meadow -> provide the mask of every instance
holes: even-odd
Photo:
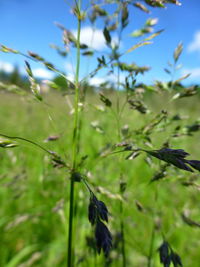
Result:
[[[153,31],[158,19],[148,18],[142,28],[131,34],[135,41],[128,50],[122,51],[120,44],[123,32],[129,22],[129,10],[133,7],[150,14],[149,8],[164,8],[167,3],[181,5],[177,0],[144,0],[144,4],[132,1],[114,1],[106,0],[101,4],[91,1],[84,9],[81,0],[73,2],[72,11],[77,23],[77,36],[60,24],[56,24],[63,34],[63,48],[53,47],[62,56],[67,57],[69,52],[76,58],[74,81],[39,54],[29,51],[25,53],[0,44],[0,52],[18,55],[24,57],[27,79],[17,77],[13,83],[5,73],[0,75],[0,204],[0,267],[54,266],[58,267],[93,266],[177,267],[184,266],[199,267],[200,258],[199,251],[199,199],[199,185],[200,157],[198,144],[200,127],[199,108],[199,85],[183,86],[182,83],[190,74],[185,75],[175,80],[176,72],[180,67],[179,60],[184,45],[180,42],[173,52],[172,63],[168,63],[169,82],[157,81],[152,85],[137,83],[137,77],[149,70],[147,66],[139,66],[122,61],[124,55],[131,53],[140,47],[152,44],[152,40],[164,31]],[[99,55],[94,49],[82,43],[80,37],[82,24],[86,21],[95,27],[95,21],[100,19],[104,24],[103,33],[107,53]],[[41,81],[34,77],[31,65],[32,61],[42,65],[58,76],[46,84],[50,88],[48,94],[41,91]],[[90,80],[102,70],[108,75],[115,74],[115,83],[104,82],[95,88],[90,85]],[[80,72],[83,57],[95,57],[97,67],[85,77],[81,77]],[[114,34],[118,34],[118,41],[113,44]],[[139,42],[137,37],[143,37]]]
[[[75,184],[77,201],[75,209],[75,266],[122,266],[122,247],[121,224],[123,223],[124,242],[127,266],[147,266],[149,255],[152,254],[152,266],[160,266],[158,248],[162,244],[163,234],[174,250],[178,252],[182,260],[184,266],[199,266],[199,228],[194,222],[199,219],[199,198],[198,173],[189,173],[173,167],[163,179],[150,183],[151,179],[160,167],[160,161],[152,158],[150,163],[145,154],[130,160],[125,160],[130,151],[112,155],[108,155],[112,147],[118,144],[118,135],[112,113],[109,109],[105,109],[97,93],[88,95],[88,99],[83,112],[82,135],[79,152],[81,157],[88,156],[85,160],[82,169],[98,198],[105,202],[109,210],[109,223],[113,238],[113,246],[108,259],[96,253],[92,238],[93,232],[87,217],[87,212],[89,201],[87,189],[79,181]],[[0,153],[1,185],[1,215],[1,229],[0,266],[65,266],[67,255],[67,226],[69,194],[69,172],[62,168],[53,168],[49,156],[35,146],[21,140],[16,140],[17,147],[1,149]],[[65,98],[56,92],[44,97],[50,106],[18,96],[2,92],[0,97],[1,121],[1,131],[5,134],[12,136],[20,136],[41,144],[47,149],[56,152],[67,160],[66,151],[71,150],[72,115]],[[167,121],[158,127],[152,137],[152,142],[158,150],[178,125],[185,126],[193,124],[198,115],[199,96],[178,100],[174,102],[166,101],[167,96],[159,96],[155,95],[148,95],[148,107],[158,114],[161,107],[169,111],[168,118],[178,115],[186,118],[182,120],[174,120],[173,124],[167,127]],[[135,131],[152,119],[153,114],[143,115],[127,106],[121,120],[121,126],[128,125],[131,133],[130,141],[135,140]],[[199,132],[191,136],[185,136],[172,139],[171,148],[181,148],[192,154],[193,159],[200,157],[198,148]],[[194,223],[190,225],[182,219],[185,212]],[[56,141],[43,142],[51,135],[55,135],[59,137]],[[120,186],[126,185],[126,191],[120,191]],[[98,127],[92,126],[98,117]],[[142,140],[141,146],[146,147]],[[125,94],[121,92],[122,99]],[[111,93],[110,98],[115,99]]]

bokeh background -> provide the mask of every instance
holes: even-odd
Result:
[[[155,31],[162,29],[166,30],[154,41],[154,45],[140,48],[140,50],[123,57],[128,63],[135,62],[139,65],[149,65],[152,69],[144,76],[138,77],[138,81],[142,81],[151,85],[156,79],[165,81],[168,80],[168,75],[162,70],[167,66],[167,62],[171,60],[173,51],[179,42],[183,42],[184,50],[180,62],[183,66],[178,72],[178,76],[191,73],[190,77],[184,81],[185,84],[200,83],[200,21],[199,16],[200,8],[200,4],[198,0],[189,1],[183,0],[181,6],[168,5],[166,9],[159,8],[155,9],[150,8],[151,14],[146,14],[135,8],[130,9],[129,25],[125,30],[123,34],[123,39],[120,46],[125,50],[131,47],[138,40],[129,36],[132,32],[143,27],[146,19],[151,18],[158,18],[158,23],[155,27]],[[29,0],[25,1],[21,0],[1,0],[0,5],[0,18],[1,30],[0,43],[23,52],[29,51],[33,51],[41,55],[46,59],[52,62],[70,77],[72,77],[75,63],[73,54],[66,59],[58,56],[56,52],[50,46],[51,43],[62,47],[62,41],[61,31],[55,26],[55,22],[61,23],[68,29],[75,33],[77,26],[75,19],[70,11],[74,1],[65,0],[60,0],[56,1],[52,0]],[[88,44],[100,52],[108,52],[106,48],[105,42],[102,31],[103,27],[102,20],[97,20],[95,36],[92,41],[92,29],[87,20],[82,24],[82,33],[81,38],[82,42]],[[5,70],[11,72],[16,65],[19,68],[21,73],[25,74],[23,58],[1,54],[0,57],[0,70]],[[43,69],[36,64],[33,67],[35,75],[40,78],[49,79],[53,77],[53,74]],[[89,82],[95,84],[100,84],[105,78],[104,73],[99,75]],[[87,72],[95,67],[96,61],[91,61]],[[83,2],[84,9],[88,8],[86,0]],[[86,72],[82,67],[81,73],[83,77]],[[108,8],[112,11],[112,5]]]

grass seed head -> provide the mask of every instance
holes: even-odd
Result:
[[[98,211],[100,218],[104,221],[108,222],[108,210],[104,202],[100,201],[98,201]]]
[[[173,263],[174,267],[184,266],[182,264],[182,262],[180,257],[176,252],[175,254],[172,250],[171,257],[171,259]]]
[[[107,227],[102,221],[98,220],[96,225],[95,234],[96,244],[98,253],[100,253],[102,249],[106,257],[107,257],[109,253],[112,246],[112,237],[110,232]]]
[[[96,206],[92,200],[89,204],[88,209],[88,216],[89,222],[93,225],[95,224],[97,217],[97,211]]]
[[[160,257],[160,262],[164,264],[168,264],[169,258],[169,245],[165,240],[160,247],[158,249]],[[167,266],[169,265],[165,265],[163,266]]]

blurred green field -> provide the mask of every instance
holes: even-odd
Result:
[[[97,255],[94,249],[87,245],[93,235],[93,230],[89,222],[87,213],[89,200],[89,195],[83,183],[76,183],[75,232],[75,266],[122,266],[120,226],[123,221],[125,238],[125,251],[127,259],[127,266],[143,267],[147,265],[151,245],[152,231],[156,223],[155,237],[152,248],[153,256],[152,267],[161,267],[157,250],[163,240],[163,234],[172,247],[180,256],[184,266],[199,267],[200,257],[199,251],[200,239],[199,228],[188,225],[182,218],[181,214],[185,212],[190,219],[200,223],[199,209],[200,195],[198,186],[183,186],[183,182],[192,181],[198,184],[199,172],[189,173],[172,167],[165,179],[152,183],[148,183],[161,164],[157,159],[153,159],[151,168],[145,161],[147,155],[143,154],[133,160],[124,160],[129,152],[121,153],[104,157],[100,156],[102,151],[119,142],[116,120],[110,109],[98,110],[97,104],[103,106],[98,94],[92,94],[87,96],[82,115],[79,158],[88,155],[82,168],[99,199],[105,202],[109,210],[110,216],[109,227],[113,235],[113,248],[110,255],[110,261],[106,261],[103,255]],[[66,266],[67,250],[68,209],[69,189],[69,173],[64,169],[53,168],[48,155],[31,144],[17,140],[18,147],[10,149],[0,149],[0,267],[26,267],[31,266],[50,267],[54,266],[59,267]],[[72,96],[64,97],[57,93],[45,96],[45,103],[40,103],[27,98],[0,92],[0,132],[7,135],[24,137],[43,145],[47,149],[56,152],[64,157],[71,164],[73,114],[71,114]],[[146,96],[146,103],[153,112],[146,115],[141,114],[127,106],[124,111],[119,126],[129,125],[130,131],[138,129],[151,120],[154,114],[167,109],[169,118],[175,115],[188,116],[186,119],[174,121],[168,128],[165,124],[152,135],[153,149],[159,149],[177,125],[190,125],[199,117],[199,96],[174,101],[170,101],[171,95],[163,95]],[[192,136],[186,136],[175,138],[170,142],[171,148],[182,148],[192,155],[190,159],[200,159],[199,144],[199,131]],[[119,192],[121,179],[128,184],[122,202]],[[43,142],[49,135],[59,135],[60,139],[50,142]],[[139,146],[145,148],[144,141],[136,138],[133,133],[132,140],[137,140]],[[120,91],[120,103],[126,96]],[[116,100],[114,95],[109,95],[114,104]]]

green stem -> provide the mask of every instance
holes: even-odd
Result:
[[[126,257],[125,244],[124,229],[124,222],[122,217],[121,220],[120,224],[121,232],[121,237],[122,241],[121,245],[122,259],[122,266],[125,267],[126,267]],[[123,204],[121,200],[120,205],[121,214],[123,217]]]
[[[68,265],[66,266],[70,267],[73,266],[72,258],[73,248],[72,241],[73,243],[73,224],[74,208],[74,181],[75,180],[71,179],[70,189],[70,193],[69,214],[69,219],[68,236]]]
[[[121,123],[120,102],[120,78],[119,57],[117,60],[118,65],[117,70],[117,103],[116,107],[117,111],[117,115],[116,117],[117,123],[118,139],[120,143],[122,138],[121,133]],[[123,206],[123,202],[120,202],[120,211],[121,215],[120,220],[121,240],[121,246],[122,262],[122,266],[125,267],[126,267],[126,260],[125,241],[124,222]],[[119,30],[118,43],[118,47],[120,47],[120,45],[122,37],[122,32],[123,30],[122,25]],[[118,15],[118,22],[120,26],[121,15],[121,12]],[[123,0],[120,1],[122,2],[119,2],[119,8],[121,11],[122,4],[123,4]],[[123,192],[121,192],[121,196],[123,197]]]
[[[147,267],[151,267],[152,265],[153,251],[154,246],[155,232],[155,226],[153,223],[153,226],[151,238],[150,247],[149,251],[148,262]]]
[[[79,80],[80,58],[80,39],[81,25],[81,21],[80,14],[77,15],[78,21],[77,42],[76,66],[75,83],[75,109],[73,135],[72,156],[72,161],[73,171],[75,171],[76,167],[77,159],[78,141],[79,119],[79,111],[78,107],[79,99]],[[74,255],[73,242],[73,231],[74,209],[74,193],[75,189],[74,187],[75,183],[73,177],[71,176],[70,187],[69,212],[69,216],[68,237],[68,265],[66,266],[70,267],[74,266],[74,260],[73,253]],[[78,11],[79,13],[81,9],[81,0],[79,0],[79,2],[75,4]]]
[[[94,194],[90,187],[85,179],[85,178],[82,177],[82,181],[88,190],[90,194],[90,195],[94,195]]]
[[[39,144],[35,142],[25,138],[21,137],[11,136],[0,133],[0,136],[4,137],[9,139],[20,140],[30,143],[33,145],[37,146],[39,148],[49,154],[52,155],[52,152],[48,150]]]

